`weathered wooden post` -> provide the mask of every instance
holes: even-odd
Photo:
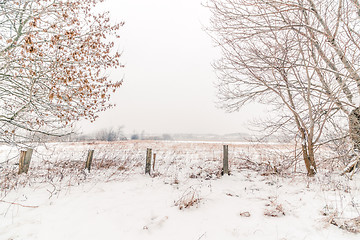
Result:
[[[145,174],[149,174],[150,176],[151,165],[151,161],[152,149],[148,148],[147,147],[146,159]]]
[[[89,150],[88,152],[87,159],[85,167],[86,170],[87,168],[90,173],[91,165],[93,158],[94,150]]]
[[[18,174],[25,173],[27,173],[29,169],[30,164],[33,151],[33,149],[27,149],[27,151],[21,151],[20,153],[19,166],[19,170]]]
[[[228,145],[223,145],[223,175],[228,174],[229,176],[228,161]]]
[[[153,171],[155,171],[155,165],[156,157],[156,153],[154,153],[153,156]]]

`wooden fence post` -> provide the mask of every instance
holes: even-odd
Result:
[[[86,162],[85,169],[89,169],[88,170],[90,173],[91,165],[93,158],[94,150],[89,150],[88,153]]]
[[[155,171],[155,165],[156,157],[156,153],[154,153],[153,156],[153,171]]]
[[[228,174],[229,176],[228,161],[228,145],[223,145],[223,175]]]
[[[147,147],[146,159],[145,174],[149,174],[150,176],[151,165],[151,161],[152,149],[148,148]]]
[[[19,166],[19,170],[18,174],[25,173],[27,174],[29,169],[30,164],[33,151],[33,149],[27,149],[27,151],[21,151],[20,153]]]

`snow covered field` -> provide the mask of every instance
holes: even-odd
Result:
[[[76,240],[115,239],[280,239],[359,239],[360,235],[352,232],[359,230],[360,222],[360,177],[356,175],[352,181],[335,171],[322,170],[316,177],[310,179],[305,176],[303,164],[290,162],[290,147],[283,144],[257,144],[245,143],[229,144],[230,176],[221,176],[222,158],[222,143],[134,141],[111,143],[53,143],[36,148],[28,175],[17,176],[18,150],[3,145],[0,149],[0,164],[0,240],[25,240],[72,239]],[[144,169],[146,148],[152,148],[156,156],[156,164],[152,176],[144,175]],[[92,171],[89,173],[83,170],[88,149],[95,149]]]

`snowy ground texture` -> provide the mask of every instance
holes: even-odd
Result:
[[[184,239],[188,240],[223,239],[302,239],[360,239],[360,219],[360,176],[355,175],[352,181],[346,176],[340,176],[333,166],[326,168],[320,164],[323,170],[314,178],[306,178],[302,164],[290,161],[292,153],[288,152],[287,146],[278,144],[251,144],[247,143],[229,144],[230,176],[221,176],[222,152],[222,143],[170,142],[140,141],[127,141],[114,143],[53,143],[36,148],[28,174],[17,175],[18,149],[2,146],[0,150],[0,240],[39,240],[158,239]],[[152,148],[156,155],[156,164],[151,176],[143,174],[144,170],[146,148]],[[84,168],[86,156],[89,149],[95,149],[92,171],[88,173]]]

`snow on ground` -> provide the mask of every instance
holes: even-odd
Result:
[[[41,240],[144,239],[280,239],[359,239],[360,235],[342,229],[334,225],[334,220],[340,227],[340,221],[359,217],[360,197],[359,175],[352,180],[334,173],[323,172],[310,179],[300,172],[292,173],[271,174],[269,166],[277,164],[278,159],[265,155],[280,149],[286,156],[286,146],[280,145],[262,146],[247,144],[237,144],[229,147],[231,176],[220,176],[222,143],[128,142],[110,144],[106,143],[86,144],[52,143],[46,147],[38,147],[28,175],[17,176],[11,172],[16,172],[16,151],[1,147],[0,152],[2,159],[9,160],[6,168],[2,163],[0,182],[0,240]],[[157,153],[155,171],[152,176],[144,175],[144,157],[147,146]],[[85,154],[89,148],[95,149],[93,170],[89,173],[83,170]],[[256,156],[257,163],[250,161],[249,156]],[[262,161],[269,164],[262,165]]]

